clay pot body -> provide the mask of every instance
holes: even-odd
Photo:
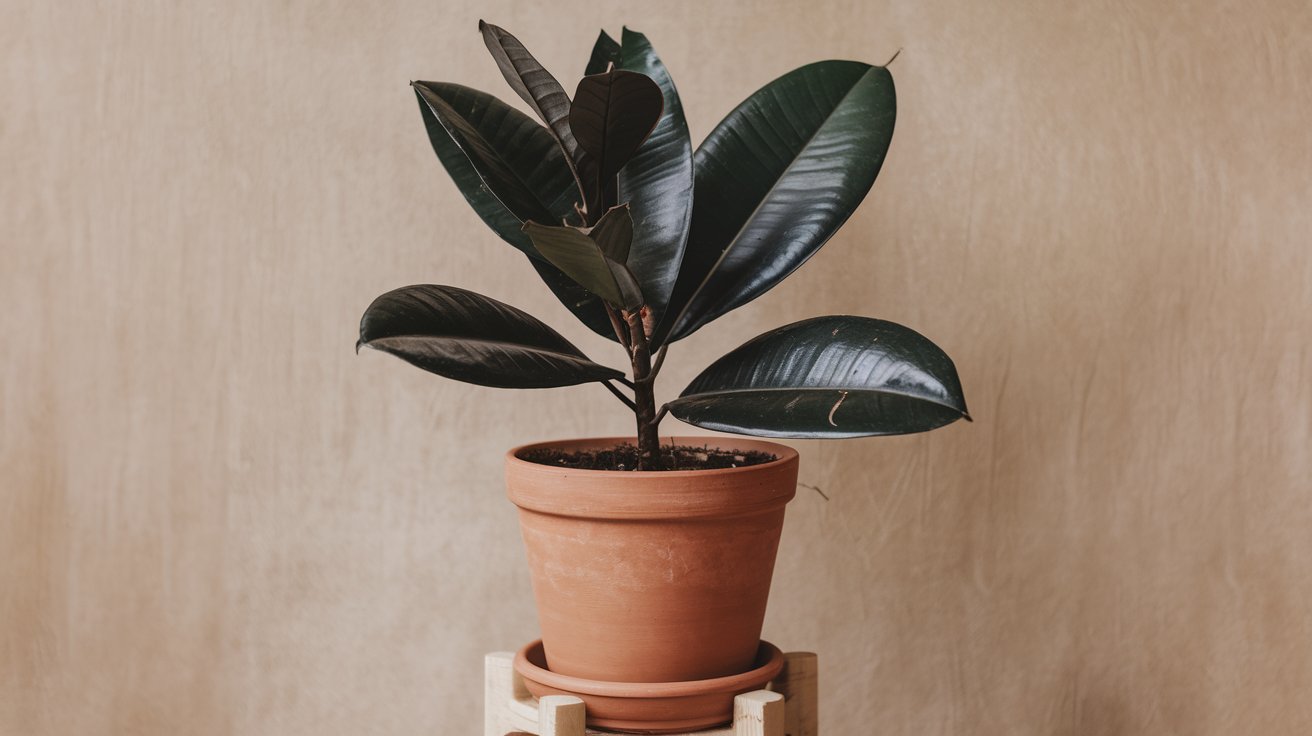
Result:
[[[517,457],[523,451],[545,447],[566,450],[611,447],[624,439],[604,439],[552,442],[518,448],[507,454],[507,495],[517,505],[537,604],[547,670],[562,675],[596,681],[662,683],[714,679],[744,673],[754,668],[786,503],[795,495],[798,456],[791,448],[755,439],[673,438],[675,444],[717,444],[727,449],[764,451],[777,456],[773,462],[733,469],[653,472],[576,470],[531,463]]]

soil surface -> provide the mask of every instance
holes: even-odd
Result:
[[[758,451],[724,450],[706,446],[672,445],[662,445],[663,470],[691,470],[735,468],[761,464],[777,459],[775,455]],[[638,448],[629,442],[605,449],[592,451],[563,451],[552,449],[539,449],[526,452],[520,455],[521,459],[540,464],[581,469],[604,470],[637,470]]]

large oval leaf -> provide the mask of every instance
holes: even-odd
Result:
[[[716,361],[694,380],[677,399],[666,405],[672,414],[683,421],[709,429],[772,437],[801,438],[836,438],[913,433],[930,430],[969,416],[957,374],[951,359],[928,339],[908,328],[887,321],[855,316],[828,316],[798,322],[758,336]]]
[[[710,321],[764,293],[806,261],[853,212],[873,184],[891,139],[896,112],[893,80],[887,69],[853,61],[823,61],[799,68],[771,82],[744,101],[716,127],[696,152],[694,208],[689,239],[667,320],[658,328],[655,343],[683,338]]]
[[[655,325],[664,317],[679,274],[693,209],[693,166],[692,147],[679,95],[670,75],[643,33],[624,28],[618,67],[648,76],[660,87],[664,100],[663,113],[655,128],[617,177],[618,202],[630,204],[634,221],[635,233],[629,264],[639,281],[650,313],[648,319]]]
[[[465,382],[500,388],[540,388],[566,386],[621,377],[622,372],[594,363],[558,333],[527,313],[485,296],[455,287],[435,285],[414,285],[394,290],[375,299],[362,316],[357,352],[362,345],[390,353],[424,370]]]
[[[487,93],[451,83],[421,81],[413,83],[427,131],[435,153],[463,195],[488,226],[510,244],[534,256],[530,241],[521,231],[523,221],[559,222],[571,216],[576,198],[575,184],[562,154],[549,132],[530,118]]]
[[[529,255],[533,266],[558,299],[587,326],[604,337],[617,339],[600,299],[580,287],[537,254],[528,236],[520,229],[532,212],[550,212],[548,222],[560,222],[573,216],[577,193],[576,184],[552,135],[537,122],[487,93],[450,83],[414,82],[429,139],[437,156],[473,209],[503,240]],[[496,192],[515,191],[503,201]],[[505,201],[520,202],[514,212]]]
[[[562,86],[536,59],[516,37],[499,27],[479,20],[479,28],[487,48],[510,86],[544,121],[566,155],[566,160],[579,183],[580,193],[584,193],[588,183],[584,177],[582,159],[585,154],[578,146],[569,125],[570,99]]]
[[[585,77],[578,84],[569,117],[570,126],[579,144],[597,163],[598,188],[603,188],[633,156],[657,123],[663,110],[663,97],[660,88],[646,75],[621,69],[612,70]]]

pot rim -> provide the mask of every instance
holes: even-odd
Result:
[[[761,639],[753,668],[745,672],[714,678],[676,682],[641,683],[637,682],[613,682],[594,680],[556,673],[531,661],[531,653],[541,660],[545,657],[542,640],[538,639],[525,645],[514,656],[513,667],[521,676],[553,689],[594,696],[632,699],[658,699],[732,692],[759,680],[771,681],[782,671],[784,660],[783,652],[770,642]]]
[[[720,518],[777,511],[795,496],[799,455],[794,449],[768,441],[754,440],[733,441],[736,449],[754,448],[776,454],[777,460],[737,468],[661,471],[585,470],[535,463],[519,458],[517,454],[536,447],[576,448],[605,446],[632,439],[623,437],[555,441],[522,446],[506,453],[506,486],[508,498],[523,511],[586,519],[636,520]],[[707,441],[711,438],[674,437],[673,442]]]
[[[595,477],[609,475],[626,478],[657,478],[704,477],[711,475],[730,475],[752,472],[759,472],[784,465],[799,458],[799,452],[790,446],[754,437],[737,438],[717,435],[678,435],[662,436],[663,440],[668,439],[674,444],[692,444],[709,440],[715,441],[721,449],[730,449],[726,446],[729,442],[755,444],[755,449],[768,448],[767,451],[776,456],[772,461],[733,468],[714,468],[679,470],[612,470],[567,468],[532,462],[519,457],[520,453],[531,450],[556,447],[567,447],[608,446],[625,442],[634,443],[636,437],[622,436],[578,438],[567,438],[529,443],[514,447],[507,451],[505,457],[507,464],[521,466],[527,469],[586,474]],[[739,446],[731,449],[746,449]]]

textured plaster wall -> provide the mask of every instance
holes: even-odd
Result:
[[[820,652],[826,734],[1298,734],[1312,732],[1312,141],[1312,16],[1305,2],[585,2],[6,2],[0,10],[0,336],[0,734],[477,734],[481,654],[533,638],[535,623],[514,514],[501,493],[501,451],[529,439],[627,432],[622,411],[600,387],[513,394],[442,381],[379,354],[353,355],[355,321],[373,295],[423,280],[463,285],[535,311],[601,359],[617,357],[575,324],[517,256],[481,226],[428,151],[408,79],[452,79],[510,97],[474,29],[480,16],[515,30],[562,79],[579,75],[598,26],[648,32],[679,83],[695,142],[755,87],[800,64],[827,56],[893,63],[900,109],[891,155],[867,203],[815,260],[765,298],[678,345],[662,378],[667,397],[724,348],[783,322],[828,313],[869,313],[917,327],[955,356],[976,421],[919,437],[801,444],[805,488],[791,506],[765,635],[779,645]]]

